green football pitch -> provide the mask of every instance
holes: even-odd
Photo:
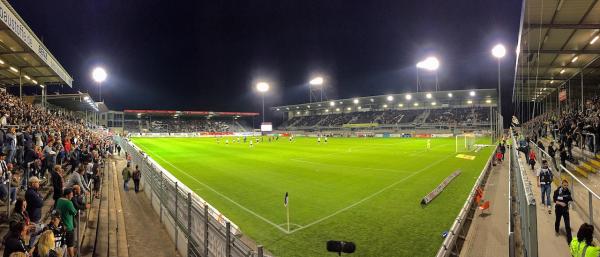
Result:
[[[316,138],[297,138],[292,142],[283,137],[276,141],[255,143],[252,148],[246,143],[225,143],[223,138],[219,143],[213,138],[133,138],[133,142],[184,183],[240,227],[243,232],[277,256],[335,256],[326,251],[326,240],[354,241],[357,246],[355,256],[434,256],[443,241],[441,233],[449,229],[491,153],[493,147],[485,147],[478,152],[466,153],[477,157],[473,160],[456,158],[454,138],[431,138],[431,149],[426,149],[427,139],[408,138],[330,138],[328,143],[317,143]],[[463,172],[435,200],[425,207],[421,206],[420,200],[453,172],[459,169]],[[290,226],[288,231],[284,198],[285,192],[289,193]],[[490,144],[488,139],[477,143]]]

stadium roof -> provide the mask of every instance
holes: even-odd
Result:
[[[171,116],[175,115],[180,116],[190,116],[211,117],[215,116],[222,117],[251,117],[258,116],[260,113],[248,112],[224,112],[202,111],[187,111],[165,110],[124,110],[124,114],[140,115],[163,116]]]
[[[87,93],[78,92],[73,94],[51,94],[43,96],[39,95],[31,96],[26,96],[23,98],[27,99],[29,98],[38,103],[42,101],[42,97],[45,97],[46,102],[50,104],[70,110],[75,111],[85,111],[100,112],[104,112],[108,111],[107,106],[102,102],[94,102],[93,98]]]
[[[23,20],[6,0],[0,0],[0,86],[7,86],[24,85],[65,84],[72,87],[72,78]]]
[[[497,93],[496,89],[474,89],[472,90],[454,90],[448,91],[426,92],[381,95],[349,98],[299,104],[272,107],[271,111],[279,111],[286,112],[304,110],[326,110],[334,108],[344,111],[348,108],[352,111],[359,107],[362,109],[369,108],[377,109],[386,108],[401,108],[410,109],[415,107],[420,108],[427,106],[442,107],[452,105],[477,105],[496,106]],[[414,106],[416,102],[419,106]]]
[[[523,5],[517,63],[513,97],[522,101],[539,100],[557,91],[557,88],[575,84],[579,93],[583,84],[584,90],[596,90],[600,82],[600,0],[580,0],[576,1],[556,0],[524,0]]]

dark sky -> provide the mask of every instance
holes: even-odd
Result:
[[[509,50],[502,67],[505,100],[509,100],[514,70],[514,51],[517,39],[521,0],[476,1],[472,0],[407,1],[275,0],[232,1],[80,0],[50,1],[28,0],[9,0],[12,5],[60,62],[74,78],[74,88],[98,94],[90,75],[93,66],[102,65],[109,71],[109,78],[103,85],[103,96],[111,109],[160,109],[238,111],[259,111],[261,98],[253,90],[253,82],[259,79],[269,79],[275,89],[267,95],[267,105],[308,102],[307,82],[312,74],[319,73],[327,76],[328,98],[349,97],[414,91],[416,82],[415,63],[431,54],[438,56],[441,62],[439,73],[440,90],[496,87],[496,62],[489,52],[494,43],[503,42]]]

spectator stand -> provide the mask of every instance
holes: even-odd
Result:
[[[188,133],[211,132],[251,132],[256,125],[254,120],[260,113],[236,112],[189,111],[161,110],[124,110],[123,131],[130,133]]]

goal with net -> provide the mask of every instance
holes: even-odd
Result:
[[[455,140],[456,148],[456,152],[467,152],[474,151],[477,137],[475,134],[459,134],[461,135],[456,135],[456,142]]]

